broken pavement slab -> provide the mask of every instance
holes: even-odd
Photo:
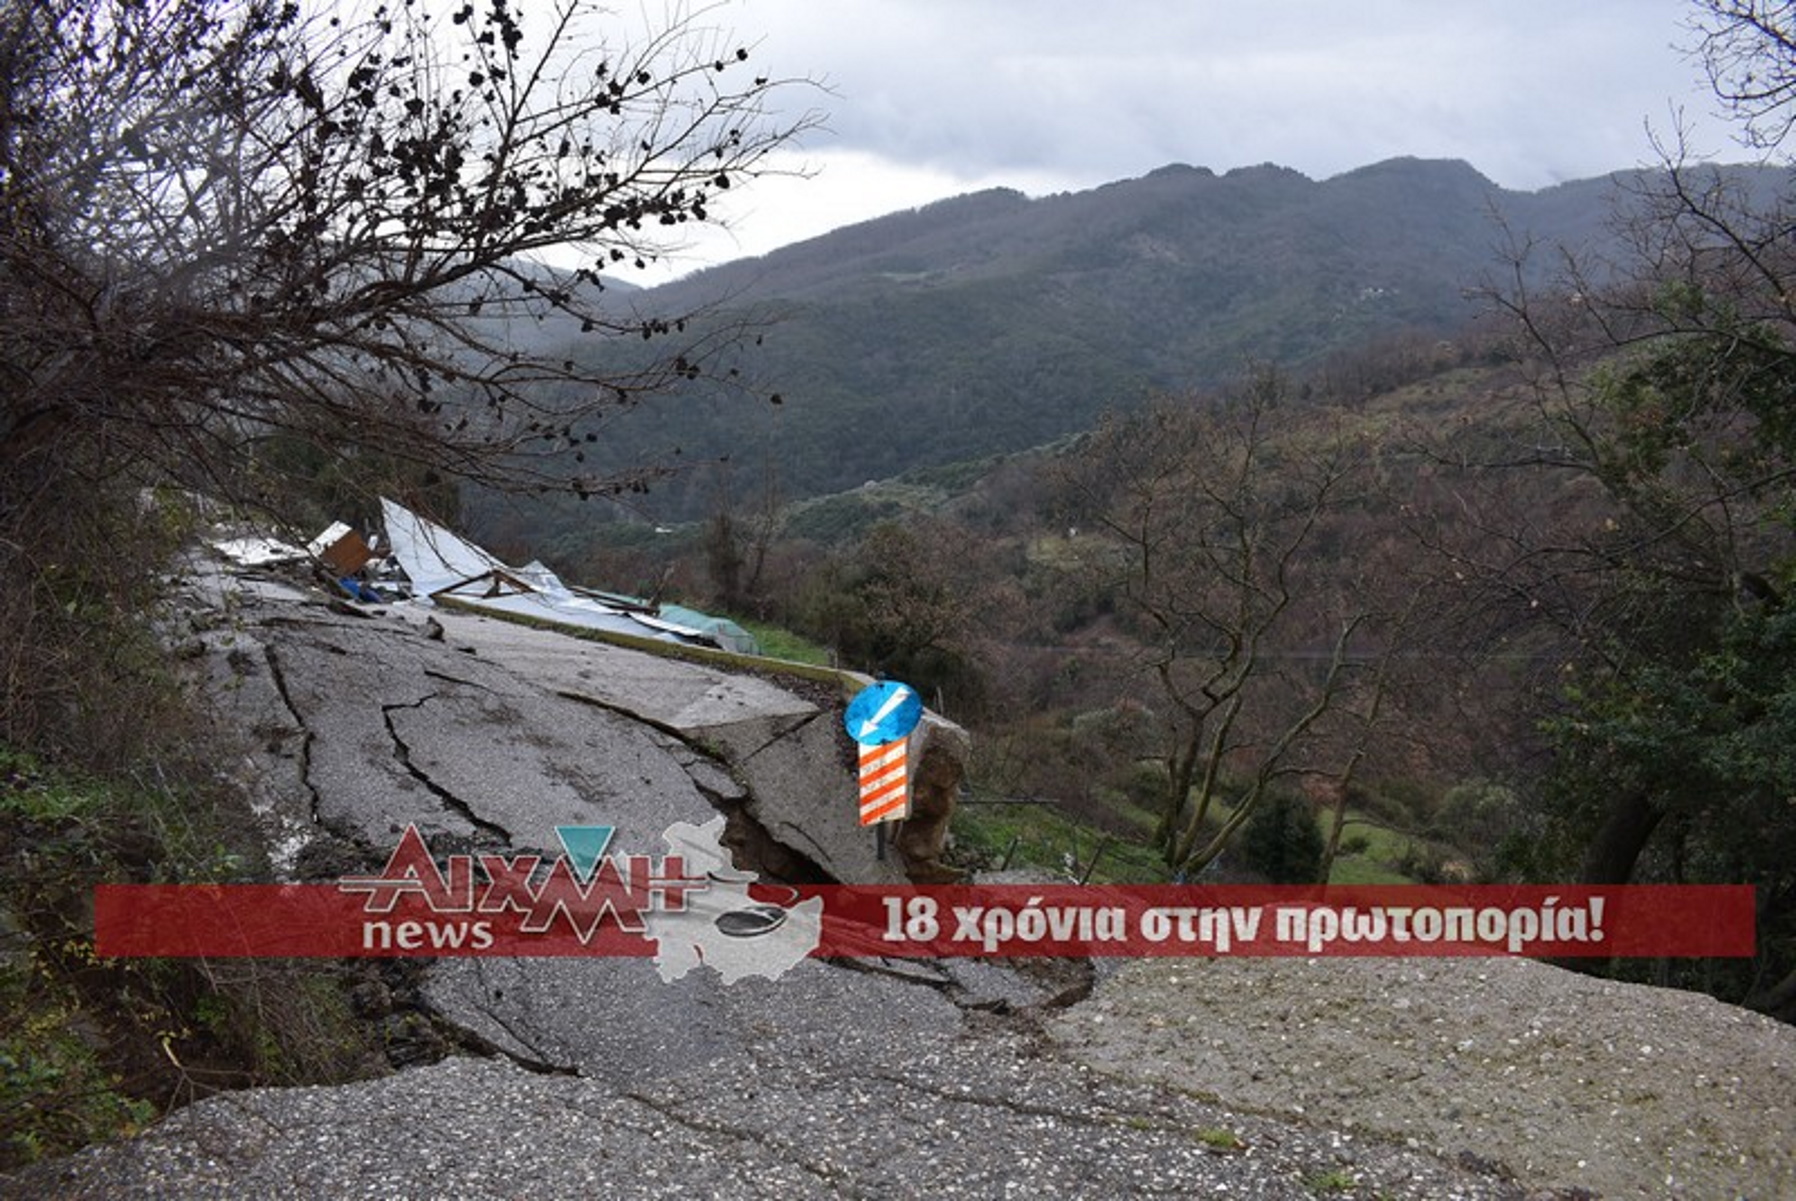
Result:
[[[851,746],[840,726],[838,700],[827,686],[810,683],[805,695],[762,677],[586,639],[558,635],[495,618],[438,607],[427,611],[441,624],[446,644],[515,673],[542,691],[652,726],[727,768],[742,787],[748,814],[773,840],[816,864],[833,880],[858,883],[902,883],[906,879],[899,856],[878,859],[874,834],[858,824]]]
[[[734,816],[726,842],[785,879],[890,883],[904,880],[899,857],[878,858],[873,833],[858,826],[849,748],[826,687],[796,679],[802,693],[762,678],[460,612],[403,602],[347,615],[283,585],[221,579],[217,571],[195,573],[194,590],[210,614],[197,640],[206,654],[207,690],[247,733],[259,792],[279,797],[278,822],[299,832],[319,828],[371,848],[389,847],[408,823],[457,847],[554,850],[556,825],[615,824],[620,849],[654,848],[670,822],[702,822],[721,810]]]
[[[252,630],[237,629],[217,639],[231,648],[213,671],[233,677],[220,698],[245,716],[253,728],[282,734],[262,747],[263,769],[284,783],[290,806],[318,827],[376,850],[391,847],[407,824],[445,845],[496,850],[557,851],[556,825],[614,825],[625,844],[654,845],[669,822],[706,820],[716,813],[688,766],[688,751],[651,727],[541,691],[502,668],[452,650],[399,623],[349,619],[320,609],[299,609]]]

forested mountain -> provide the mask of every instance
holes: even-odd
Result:
[[[1207,387],[1236,376],[1249,360],[1305,369],[1338,352],[1396,334],[1445,335],[1479,312],[1471,292],[1508,271],[1505,256],[1512,245],[1599,247],[1615,236],[1611,215],[1641,178],[1631,172],[1525,193],[1501,189],[1464,162],[1396,159],[1320,181],[1271,165],[1220,173],[1179,164],[1085,192],[1031,199],[1008,189],[982,192],[891,215],[614,301],[647,314],[712,308],[712,319],[757,323],[736,362],[743,379],[784,402],[772,407],[737,395],[701,392],[620,416],[602,432],[597,453],[620,466],[678,450],[685,464],[731,454],[739,471],[773,466],[786,499],[832,492],[908,470],[1032,446],[1089,427],[1101,412],[1155,393]],[[658,518],[694,516],[708,505],[713,476],[696,470],[655,490],[645,505]],[[1541,252],[1536,268],[1553,267],[1555,256]]]

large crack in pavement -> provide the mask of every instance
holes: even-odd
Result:
[[[497,691],[488,685],[444,672],[440,670],[424,666],[421,673],[426,677],[441,682],[477,690],[492,695],[498,695]]]
[[[810,714],[791,718],[774,726],[774,732],[761,744],[740,754],[737,759],[739,763],[745,765],[770,748],[798,735],[819,719],[831,716],[827,711],[820,710]]]
[[[880,976],[937,992],[964,1013],[981,1013],[1014,1020],[1019,1030],[1040,1035],[1043,1015],[1075,1005],[1090,995],[1096,978],[1096,968],[1089,959],[1022,960],[997,963],[974,960],[939,960],[840,958],[825,961],[838,969]]]
[[[768,881],[789,884],[816,884],[833,883],[834,879],[813,857],[776,838],[752,812],[746,793],[735,797],[728,797],[709,786],[701,776],[690,772],[696,789],[725,818],[725,829],[720,840],[738,869],[751,872]]]
[[[482,985],[482,997],[491,996],[491,1002],[477,1001],[473,1006],[513,1043],[508,1045],[480,1035],[463,1024],[444,1019],[463,1040],[470,1042],[483,1052],[503,1057],[530,1071],[543,1074],[579,1075],[578,1066],[557,1062],[551,1054],[536,1046],[515,1013],[502,1006],[506,999],[504,989],[488,982],[484,961],[476,959],[472,970],[476,979]],[[517,1004],[515,995],[512,1004],[514,1011]]]
[[[275,692],[299,732],[300,742],[297,756],[299,781],[310,797],[309,812],[312,821],[317,824],[321,819],[322,799],[312,775],[312,756],[315,734],[293,700],[278,649],[271,643],[264,642],[262,646],[264,659],[268,667]]]
[[[698,792],[727,821],[722,843],[731,852],[736,867],[777,883],[834,883],[836,878],[818,862],[824,849],[812,840],[812,854],[779,839],[753,812],[754,798],[731,769],[730,761],[718,754],[703,740],[668,722],[641,715],[628,708],[573,690],[556,690],[555,695],[657,731],[681,749],[680,764]],[[803,718],[787,728],[787,732],[804,727],[812,718]]]
[[[690,746],[690,742],[677,726],[637,712],[626,706],[609,702],[594,696],[574,690],[556,689],[553,694],[563,699],[586,705],[653,729]]]
[[[384,724],[395,750],[395,761],[413,778],[450,810],[460,816],[476,829],[498,839],[508,849],[512,844],[512,835],[506,828],[480,815],[471,804],[440,784],[418,766],[413,757],[412,750],[397,728],[392,714],[404,710],[418,710],[439,697],[434,691],[414,702],[383,703],[380,707]]]

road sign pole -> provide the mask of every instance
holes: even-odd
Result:
[[[908,739],[922,717],[921,699],[913,688],[895,681],[877,681],[852,698],[842,718],[847,732],[858,746],[859,818],[862,825],[875,825],[875,851],[877,860],[886,860],[887,835],[880,825],[907,817],[910,805],[909,754]]]

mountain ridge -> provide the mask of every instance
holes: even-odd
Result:
[[[1395,178],[1408,182],[1437,182],[1454,178],[1484,195],[1537,196],[1611,182],[1633,172],[1619,171],[1585,180],[1568,181],[1533,191],[1504,189],[1464,160],[1397,156],[1316,180],[1294,169],[1269,162],[1219,171],[1203,166],[1173,161],[1138,176],[1107,182],[1088,189],[1050,193],[1032,197],[1015,188],[999,186],[964,193],[856,222],[758,254],[717,264],[642,291],[642,296],[658,300],[682,296],[701,287],[713,292],[717,283],[735,284],[743,277],[766,279],[768,266],[787,272],[812,247],[828,243],[833,265],[852,269],[854,256],[861,253],[891,254],[891,246],[871,247],[864,244],[908,230],[905,244],[942,235],[945,220],[958,225],[1004,218],[1047,206],[1107,200],[1145,186],[1266,185],[1330,189]],[[776,283],[782,294],[792,291],[792,283]]]
[[[1564,245],[1599,254],[1616,246],[1610,214],[1655,173],[1625,170],[1528,193],[1503,189],[1463,160],[1395,158],[1320,180],[1272,163],[1217,172],[1179,162],[1088,190],[1031,198],[1013,189],[987,189],[863,222],[618,299],[642,313],[700,312],[719,326],[738,321],[757,336],[716,365],[782,405],[754,405],[737,389],[695,387],[675,404],[647,406],[604,423],[597,460],[620,470],[648,461],[753,463],[791,500],[835,492],[909,470],[1026,449],[1089,428],[1105,409],[1134,405],[1152,394],[1212,390],[1258,361],[1297,371],[1388,336],[1451,337],[1480,312],[1470,295],[1506,270],[1506,244]],[[710,510],[717,483],[712,473],[687,471],[649,496],[644,512],[655,519],[686,519]],[[1788,177],[1782,168],[1726,167],[1748,187]]]

